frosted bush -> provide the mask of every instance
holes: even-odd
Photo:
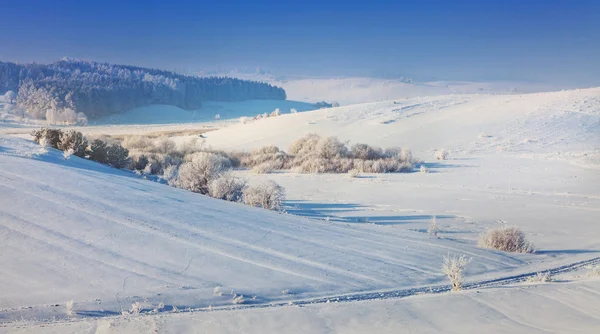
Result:
[[[421,173],[428,173],[430,172],[429,168],[428,168],[423,165],[421,165],[419,170],[420,170]]]
[[[129,313],[136,316],[140,315],[140,314],[142,310],[142,306],[140,302],[136,302],[134,303],[133,303],[129,312],[131,312]]]
[[[269,180],[261,184],[253,187],[249,187],[244,190],[243,197],[243,202],[248,205],[256,207],[260,207],[266,209],[279,211],[282,207],[283,201],[285,197],[285,192],[283,188],[273,181]]]
[[[588,276],[600,276],[600,265],[592,265],[587,267],[589,270]]]
[[[232,302],[235,306],[235,304],[242,304],[246,301],[245,300],[243,295],[235,295],[234,293]]]
[[[156,152],[164,154],[171,154],[175,151],[176,145],[173,141],[167,138],[161,138],[156,140],[154,144],[155,150]]]
[[[459,291],[462,289],[463,281],[463,273],[465,268],[472,259],[467,259],[465,255],[461,255],[460,257],[455,256],[451,257],[449,256],[444,256],[442,268],[442,272],[447,276],[451,283],[453,291]]]
[[[290,154],[295,155],[304,154],[309,153],[315,150],[320,138],[317,134],[309,134],[296,140],[291,144],[288,150]]]
[[[291,108],[290,111],[290,113],[294,114],[299,112],[294,108]]]
[[[356,178],[359,174],[360,173],[358,169],[352,169],[348,171],[348,176],[352,178]]]
[[[126,148],[131,150],[134,149],[142,151],[151,151],[154,146],[152,141],[150,138],[143,136],[127,136],[129,137],[125,137],[122,143],[122,146]]]
[[[214,120],[219,120],[221,118],[220,114],[215,114],[214,118],[216,119]]]
[[[448,156],[448,152],[444,149],[440,149],[442,150],[438,150],[435,154],[435,158],[438,160],[446,160]]]
[[[250,122],[251,119],[249,117],[243,116],[239,118],[239,120],[241,124],[245,124],[249,122]]]
[[[355,144],[351,147],[351,154],[354,158],[366,160],[371,160],[378,159],[383,157],[383,152],[380,148],[372,147],[366,144],[359,143]]]
[[[65,160],[68,160],[71,156],[72,154],[73,156],[74,150],[71,148],[68,149],[64,151],[63,152],[63,156]]]
[[[218,177],[221,172],[231,167],[230,160],[218,154],[203,152],[199,152],[185,157],[186,161],[179,167],[177,179],[174,183],[177,187],[199,193],[203,194],[207,194],[209,190],[208,187],[210,182]]]
[[[278,169],[276,168],[277,164],[273,162],[265,162],[255,166],[250,170],[254,173],[257,174],[268,174],[273,172]]]
[[[41,137],[39,141],[40,149],[40,154],[46,154],[48,151],[48,141],[45,137]]]
[[[550,272],[541,273],[543,272],[541,272],[537,272],[536,275],[528,277],[527,280],[527,282],[532,283],[540,283],[551,282],[552,280]]]
[[[71,300],[66,303],[66,315],[70,317],[75,315],[74,310],[74,302],[75,301]]]
[[[280,109],[278,108],[276,109],[268,116],[273,117],[280,116],[281,114]]]
[[[32,131],[31,135],[34,137],[34,141],[39,143],[41,138],[45,138],[46,142],[49,146],[57,149],[61,139],[62,131],[58,129],[42,128],[41,129]]]
[[[497,228],[491,229],[480,236],[478,243],[480,247],[496,249],[508,252],[531,253],[535,252],[534,246],[528,241],[524,232],[515,227],[504,226]]]
[[[431,220],[428,228],[427,233],[435,237],[439,237],[440,228],[438,227],[436,216],[433,216]]]
[[[338,138],[333,136],[329,137],[321,138],[318,143],[316,147],[316,152],[320,157],[328,159],[345,157],[348,153],[348,149],[344,143],[340,142]]]
[[[210,181],[208,189],[208,193],[211,197],[228,201],[236,202],[240,202],[242,199],[243,193],[246,186],[246,182],[239,178],[237,178],[232,175],[228,173],[224,173],[217,178]]]
[[[163,170],[162,179],[166,181],[169,185],[176,186],[176,182],[178,174],[178,166],[174,165],[167,165]],[[151,164],[147,165],[151,167]],[[151,173],[151,170],[148,172]]]

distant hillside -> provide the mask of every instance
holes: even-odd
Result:
[[[90,61],[64,59],[51,64],[20,64],[0,61],[0,93],[12,90],[18,93],[17,104],[29,113],[38,118],[54,118],[68,120],[78,113],[84,113],[88,118],[95,119],[112,114],[124,112],[133,108],[154,104],[172,105],[185,109],[199,109],[203,101],[240,101],[250,99],[286,100],[286,92],[281,88],[266,83],[225,77],[198,77],[182,75],[167,71],[122,65],[115,65]]]

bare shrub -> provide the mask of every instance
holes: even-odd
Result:
[[[185,162],[179,167],[177,179],[174,183],[177,187],[199,193],[204,194],[208,193],[209,182],[218,177],[220,173],[231,166],[230,160],[218,154],[203,152],[199,152],[185,157]]]
[[[243,193],[247,183],[243,180],[235,177],[229,173],[222,173],[218,178],[214,179],[209,183],[208,192],[209,196],[215,198],[234,202],[238,202],[242,201]]]
[[[280,211],[285,197],[285,192],[282,187],[273,181],[269,180],[259,185],[246,188],[243,194],[243,202],[248,205],[261,208]]]
[[[460,257],[446,255],[443,259],[442,272],[447,276],[451,283],[453,291],[459,291],[462,289],[463,281],[463,273],[465,268],[472,259],[467,259],[465,255],[461,255]]]
[[[436,150],[435,157],[437,160],[446,160],[448,156],[448,151],[444,150],[446,149],[442,149],[437,151]]]
[[[503,226],[504,227],[494,228],[489,230],[480,236],[478,243],[480,247],[496,249],[508,252],[531,253],[535,252],[534,246],[528,241],[524,232],[515,227]]]
[[[60,133],[60,140],[57,146],[59,150],[66,151],[72,150],[71,154],[73,154],[79,157],[85,157],[87,153],[88,142],[82,133],[74,130],[69,130],[71,131]]]

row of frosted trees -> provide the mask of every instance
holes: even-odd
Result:
[[[161,70],[77,60],[65,59],[48,65],[36,64],[19,64],[7,62],[0,62],[0,92],[12,90],[18,92],[17,105],[24,109],[36,118],[45,118],[50,109],[53,116],[65,111],[85,114],[91,120],[111,114],[124,112],[133,108],[153,104],[163,104],[172,105],[185,109],[199,109],[204,101],[238,101],[250,99],[273,99],[282,100],[286,99],[286,92],[281,88],[265,83],[222,77],[201,77],[187,76]]]

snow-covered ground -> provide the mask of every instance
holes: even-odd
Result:
[[[363,175],[353,179],[345,175],[305,175],[286,172],[263,175],[238,172],[252,182],[271,178],[287,188],[286,214],[265,211],[189,193],[74,157],[65,161],[59,151],[40,152],[39,146],[22,138],[0,137],[0,241],[3,246],[0,262],[0,332],[193,332],[226,333],[243,332],[382,333],[413,332],[500,333],[567,332],[590,333],[600,325],[600,285],[584,266],[600,264],[600,116],[600,88],[519,95],[451,95],[409,98],[300,113],[229,126],[206,134],[208,146],[229,150],[249,149],[273,144],[285,149],[294,139],[311,132],[384,147],[395,146],[411,147],[431,173]],[[534,254],[511,254],[476,247],[478,233],[506,224],[522,228],[539,250]],[[467,291],[450,294],[440,269],[443,255],[464,254],[473,258],[466,271]],[[517,282],[537,272],[551,270],[556,282],[532,285]],[[162,302],[166,306],[155,315],[123,316],[119,313],[139,301],[147,314]],[[439,239],[425,233],[432,216],[436,216],[441,230]],[[432,153],[441,147],[450,150],[450,160],[435,161]],[[67,318],[65,302],[74,299],[76,316]],[[234,293],[245,297],[242,305],[233,305]],[[111,126],[97,126],[94,131],[111,130]],[[173,305],[185,312],[176,314]]]

